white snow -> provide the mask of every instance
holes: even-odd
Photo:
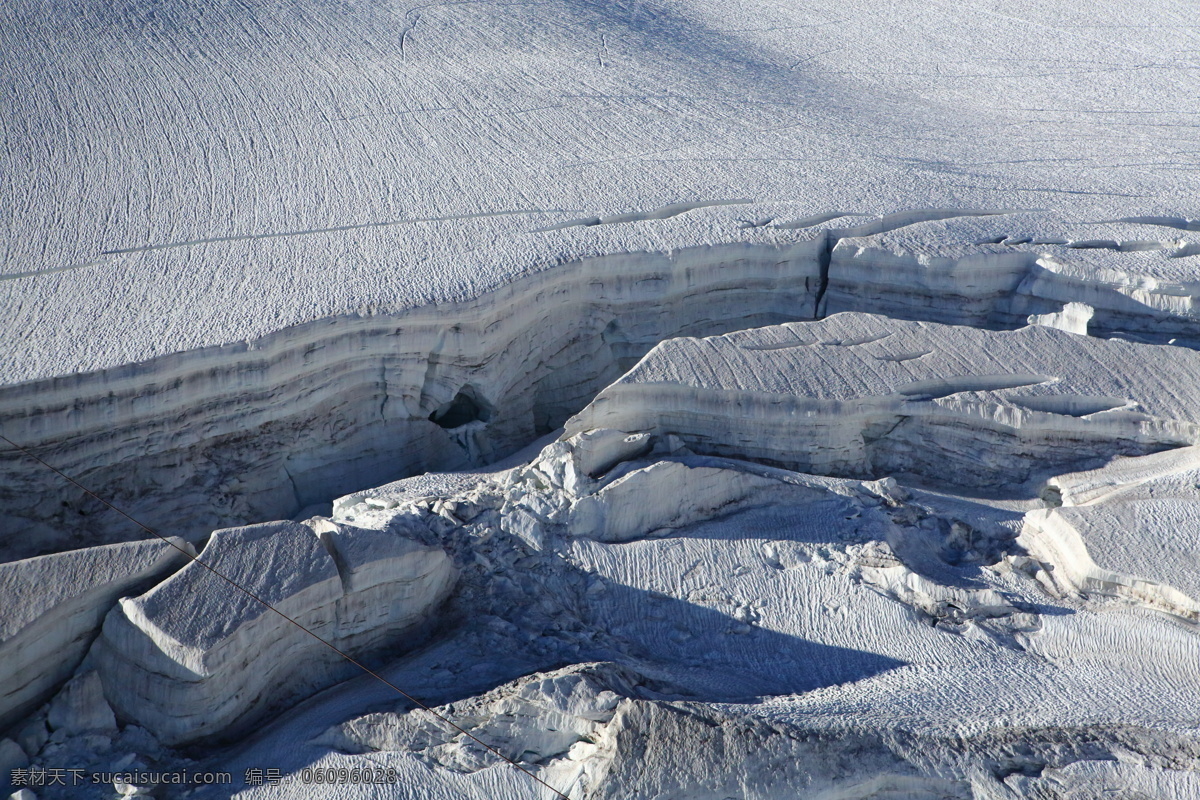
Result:
[[[0,451],[0,766],[229,770],[233,786],[24,788],[16,796],[105,798],[138,790],[164,798],[512,800],[555,796],[463,733],[468,731],[574,800],[641,797],[701,799],[1200,797],[1197,630],[1200,613],[1200,212],[1196,207],[1200,25],[1192,2],[749,0],[363,2],[14,0],[0,7],[0,432],[202,560],[185,557],[15,448]],[[453,729],[348,662],[204,567],[210,565],[455,722]],[[388,783],[301,781],[307,769],[384,769]],[[286,782],[249,785],[246,769],[280,769]]]
[[[0,662],[4,679],[0,687],[0,725],[8,727],[39,706],[68,679],[80,663],[111,605],[123,594],[152,585],[183,565],[191,548],[185,541],[173,539],[171,544],[155,540],[89,548],[0,564],[0,649]]]
[[[327,521],[314,528],[304,524],[279,522],[215,532],[197,561],[143,595],[122,600],[109,614],[93,654],[108,698],[123,717],[145,727],[167,744],[179,744],[247,728],[267,711],[357,671],[337,650],[351,654],[417,640],[454,583],[454,570],[444,552],[400,537],[368,532],[352,537]]]
[[[591,253],[649,251],[751,237],[794,239],[769,227],[739,229],[738,220],[797,220],[837,211],[883,215],[910,209],[1062,208],[1073,224],[1131,217],[1181,219],[1184,228],[1157,226],[1157,235],[1188,237],[1187,220],[1195,214],[1187,153],[1197,134],[1184,99],[1197,94],[1192,8],[1180,0],[1158,0],[1136,8],[1111,0],[1083,8],[1071,3],[818,3],[688,0],[612,7],[554,1],[535,6],[488,3],[329,5],[111,4],[79,0],[69,4],[10,3],[4,8],[5,138],[3,169],[5,306],[10,312],[2,373],[8,382],[108,367],[193,348],[258,338],[282,327],[332,315],[382,311],[475,295],[533,269]],[[1023,231],[1041,237],[1110,238],[1055,228]],[[606,219],[611,223],[537,232],[579,219]],[[692,204],[716,204],[658,219]]]
[[[1036,511],[1037,501],[974,500],[907,489],[892,479],[866,483],[817,477],[731,460],[649,454],[594,480],[574,474],[579,436],[550,445],[529,466],[479,475],[441,498],[410,498],[386,510],[362,500],[339,513],[382,530],[418,517],[456,547],[467,567],[460,591],[473,620],[442,647],[392,665],[388,679],[428,685],[429,696],[447,698],[437,711],[575,798],[636,796],[651,789],[672,797],[884,796],[1018,798],[1060,787],[1155,786],[1166,797],[1188,797],[1198,787],[1188,766],[1199,752],[1188,711],[1195,699],[1194,626],[1160,604],[1114,605],[1104,595],[1046,594],[1039,572],[1077,574],[1089,551],[1031,550],[1021,524],[1059,511]],[[253,745],[235,764],[250,764],[294,738],[314,737],[292,763],[331,767],[385,765],[428,796],[542,796],[537,788],[510,783],[519,773],[425,712],[409,709],[346,716],[347,698],[383,697],[361,680],[353,691],[319,700]],[[696,498],[691,519],[668,527],[652,518],[626,528],[617,542],[577,536],[572,509],[587,505],[641,474],[665,476],[654,484],[660,496]],[[484,692],[450,689],[441,672],[469,680],[488,667],[461,658],[487,649],[497,634],[528,643],[526,676]],[[706,493],[686,493],[693,470],[715,487],[750,481],[760,488],[752,501],[703,510]],[[306,786],[305,797],[333,797],[347,788]],[[270,788],[249,788],[245,797],[277,797]],[[379,496],[401,497],[403,487],[393,486]],[[578,666],[554,667],[565,656]]]
[[[1200,381],[1200,358],[1194,352],[1081,336],[1040,326],[999,332],[844,312],[813,323],[796,323],[702,339],[684,338],[664,342],[566,425],[567,434],[599,427],[679,436],[696,452],[740,457],[819,473],[877,477],[899,471],[950,484],[996,487],[1021,483],[1036,474],[1093,459],[1194,444],[1200,435],[1195,407],[1182,388]]]

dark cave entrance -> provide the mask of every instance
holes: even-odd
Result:
[[[492,417],[494,409],[491,405],[473,386],[468,385],[461,388],[452,400],[436,409],[429,417],[430,421],[446,429],[455,429],[476,421],[488,422]]]

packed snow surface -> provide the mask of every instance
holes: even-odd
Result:
[[[357,670],[340,654],[393,644],[423,627],[454,584],[454,569],[443,551],[371,532],[355,536],[327,523],[320,532],[306,524],[281,522],[215,532],[198,560],[142,596],[122,600],[106,620],[96,655],[97,667],[110,700],[123,715],[143,725],[168,745],[190,742],[251,724],[271,709]]]
[[[1200,25],[1191,2],[752,0],[354,2],[16,0],[0,6],[0,310],[0,435],[0,519],[0,782],[25,769],[83,769],[107,776],[100,786],[13,786],[16,798],[379,798],[777,800],[1188,798],[1200,797],[1200,455],[1200,211],[1196,204]],[[221,786],[138,785],[131,771],[228,771]],[[161,542],[98,497],[169,538]]]
[[[0,376],[7,383],[114,366],[199,347],[255,339],[283,327],[327,316],[380,313],[473,296],[532,271],[587,254],[661,250],[726,241],[792,242],[823,217],[863,214],[836,222],[841,228],[909,209],[1062,209],[1066,215],[996,223],[990,237],[1069,242],[1195,242],[1195,113],[1184,100],[1200,95],[1194,8],[1182,0],[1071,2],[812,2],[678,0],[608,4],[559,0],[534,2],[182,3],[16,0],[0,10],[5,148],[0,156],[4,326]],[[1093,231],[1090,224],[1136,217],[1120,231]]]
[[[674,339],[664,342],[566,424],[568,434],[600,427],[678,435],[696,452],[743,457],[818,473],[877,477],[906,472],[943,484],[994,487],[1021,483],[1034,474],[1096,458],[1193,444],[1200,439],[1200,420],[1187,388],[1200,382],[1200,355],[1193,351],[1089,337],[1038,325],[1007,332],[907,321],[847,312],[813,322],[736,332],[719,337]]]

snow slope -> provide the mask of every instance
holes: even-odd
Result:
[[[1095,330],[1199,342],[1193,299],[1197,225],[1189,158],[1198,136],[1178,98],[1195,95],[1194,22],[1178,0],[1135,11],[1115,2],[1083,12],[1069,4],[823,3],[599,3],[549,2],[407,4],[9,3],[0,13],[5,75],[0,201],[9,211],[0,240],[0,301],[8,313],[0,351],[0,426],[154,524],[196,540],[212,529],[289,515],[359,487],[432,468],[479,464],[555,427],[657,341],[853,309],[942,322],[1014,326],[1077,301],[1092,305]],[[22,457],[1,454],[5,532],[30,528],[30,547],[5,549],[9,558],[120,540],[125,526],[68,489],[67,506],[38,500],[53,484],[29,475]],[[450,442],[426,420],[470,382],[501,418],[481,442]],[[506,349],[569,378],[539,386],[540,397],[510,397],[523,372],[441,374],[450,357],[478,365]],[[562,290],[563,320],[526,314],[548,284]],[[595,272],[630,274],[629,293],[594,290]],[[630,296],[676,308],[657,326]],[[571,341],[578,318],[606,331],[601,340]],[[478,314],[485,330],[455,328]],[[745,296],[717,293],[746,280]],[[654,288],[670,272],[665,297]]]
[[[791,223],[833,213],[885,214],[912,209],[1060,209],[1065,218],[1029,222],[1022,234],[1092,240],[1085,223],[1135,216],[1177,222],[1122,238],[1193,237],[1195,116],[1180,100],[1198,94],[1192,8],[1179,0],[1157,0],[1135,9],[1123,3],[888,3],[665,2],[407,3],[116,3],[75,0],[70,3],[13,2],[0,12],[5,89],[0,199],[6,209],[0,261],[7,318],[0,373],[6,383],[107,367],[204,346],[250,340],[292,324],[334,315],[383,312],[474,296],[524,273],[587,254],[657,250],[758,237],[792,241],[794,229],[740,228],[738,221]]]
[[[0,766],[231,770],[233,786],[156,789],[155,797],[543,798],[555,795],[462,734],[468,730],[571,798],[1044,798],[1197,796],[1197,395],[1200,384],[1200,210],[1196,209],[1200,26],[1191,2],[968,1],[460,0],[441,2],[15,0],[0,7],[0,310],[0,432],[277,603],[460,726],[453,730],[368,676],[351,681],[321,646],[163,546],[17,449],[0,448],[0,700]],[[387,784],[303,782],[306,768],[383,768]],[[37,797],[112,797],[112,785],[70,791],[37,786]],[[250,785],[248,769],[280,769],[286,784]]]

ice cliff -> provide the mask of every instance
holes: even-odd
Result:
[[[1051,255],[1029,244],[934,246],[939,240],[981,236],[1014,215],[967,210],[899,212],[853,228],[779,229],[788,241],[736,242],[664,251],[609,253],[557,264],[475,297],[388,314],[337,316],[294,326],[253,341],[187,351],[119,367],[0,388],[0,423],[10,437],[49,456],[55,464],[153,527],[164,527],[197,543],[213,528],[293,514],[363,486],[406,475],[487,463],[561,424],[665,337],[716,335],[764,324],[813,319],[847,309],[931,322],[1014,329],[1033,321],[1048,327],[1160,342],[1182,337],[1200,344],[1200,329],[1187,285],[1155,280],[1127,258],[1147,254],[1058,248],[1071,255]],[[0,452],[1,494],[9,511],[0,526],[25,535],[4,537],[9,558],[120,540],[134,531],[79,490],[55,486],[55,501],[45,493],[54,476],[28,469],[22,453]],[[1114,265],[1098,272],[1075,262],[1083,258]],[[1068,301],[1083,295],[1091,305]]]
[[[372,532],[348,532],[326,521],[313,527],[302,523],[270,523],[215,532],[198,559],[145,594],[125,599],[109,613],[93,655],[107,697],[119,715],[152,731],[162,743],[177,744],[244,731],[267,712],[359,671],[342,656],[407,645],[428,631],[436,608],[454,585],[454,569],[444,552],[400,537]]]
[[[0,729],[12,725],[42,703],[69,678],[83,659],[106,614],[119,597],[150,586],[181,566],[192,548],[180,538],[168,543],[153,541],[132,542],[72,551],[0,564],[0,595],[5,598],[0,619],[0,659],[6,679],[0,692]]]
[[[664,342],[566,424],[567,434],[599,427],[676,436],[695,452],[746,458],[810,472],[871,477],[908,473],[932,482],[992,487],[1022,483],[1037,472],[1064,468],[1082,461],[1193,444],[1200,435],[1200,419],[1181,388],[1200,377],[1200,360],[1192,352],[1086,337],[1041,326],[1001,332],[898,320],[845,312],[815,323],[799,323],[702,339],[686,338]]]
[[[401,3],[15,0],[0,5],[0,437],[0,770],[207,770],[232,776],[226,785],[21,786],[16,800],[409,798],[431,800],[803,798],[825,800],[1199,798],[1197,708],[1200,281],[1196,189],[1196,13],[1187,0],[944,3],[925,0],[682,0]],[[295,621],[377,673],[364,676]],[[392,778],[386,785],[338,779],[367,770]],[[249,779],[278,768],[280,783]]]

